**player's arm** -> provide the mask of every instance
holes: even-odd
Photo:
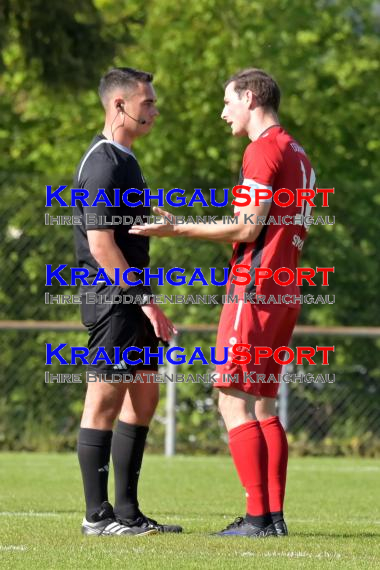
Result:
[[[263,227],[263,223],[269,212],[271,204],[266,202],[257,206],[254,205],[254,200],[252,200],[250,205],[240,208],[240,215],[236,218],[238,223],[228,224],[220,220],[216,223],[204,224],[149,224],[133,226],[130,230],[130,234],[163,237],[185,237],[195,239],[201,239],[227,243],[238,242],[254,242],[259,235]],[[171,214],[157,207],[153,211],[170,219]],[[260,221],[258,224],[258,217]]]
[[[272,190],[274,178],[277,171],[280,153],[274,145],[268,145],[265,140],[248,146],[244,156],[243,163],[244,179],[242,185],[248,188],[251,201],[249,205],[240,208],[240,213],[237,224],[224,224],[222,220],[215,224],[164,224],[147,224],[140,226],[133,226],[130,230],[131,234],[163,237],[172,236],[178,236],[224,242],[255,242],[261,231],[271,206],[271,198],[259,200],[260,205],[256,205],[255,195],[258,189]],[[155,208],[156,213],[166,216],[171,216],[159,208]]]
[[[252,200],[250,205],[240,208],[240,214],[237,218],[237,223],[231,224],[227,224],[222,221],[218,221],[217,224],[188,224],[174,225],[174,235],[192,238],[231,243],[234,242],[242,242],[247,243],[255,241],[259,235],[263,227],[263,222],[267,217],[271,204],[269,203],[264,203],[258,206],[253,205],[254,201]],[[260,223],[257,222],[259,217]]]

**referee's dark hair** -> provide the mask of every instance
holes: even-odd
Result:
[[[255,94],[258,104],[263,107],[273,109],[276,113],[279,108],[281,95],[280,88],[274,79],[268,74],[261,69],[253,68],[247,68],[231,76],[225,84],[225,88],[230,83],[235,82],[234,89],[241,97],[242,92],[246,90],[250,90]]]
[[[123,89],[126,95],[127,95],[137,87],[139,83],[151,83],[153,80],[153,74],[151,73],[127,67],[122,67],[118,68],[114,68],[110,70],[101,78],[98,91],[101,100],[104,107],[106,107],[109,94],[117,88]]]

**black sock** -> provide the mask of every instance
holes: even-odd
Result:
[[[255,516],[251,515],[247,513],[245,519],[246,521],[255,525],[261,528],[265,528],[267,526],[272,523],[272,519],[269,513],[263,515]]]
[[[77,451],[82,474],[86,504],[86,519],[92,521],[92,515],[99,510],[102,503],[108,500],[108,494],[107,490],[108,480],[108,474],[112,435],[112,431],[86,428],[80,428],[79,433]]]
[[[120,519],[136,519],[139,515],[139,506],[137,496],[137,490],[139,477],[147,435],[149,428],[145,426],[132,425],[119,420],[115,429],[112,442],[112,458],[114,470],[115,482],[115,515]]]
[[[276,523],[283,520],[284,518],[283,511],[279,511],[275,512],[272,512],[270,513],[272,518],[272,522],[275,523]]]

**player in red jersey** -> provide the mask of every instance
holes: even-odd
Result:
[[[237,225],[213,224],[157,225],[133,226],[131,233],[158,236],[181,236],[233,243],[233,254],[230,265],[248,265],[251,278],[249,285],[232,283],[232,271],[227,286],[228,295],[238,295],[238,303],[225,304],[221,314],[217,338],[217,358],[221,359],[224,347],[243,342],[256,347],[265,346],[274,349],[288,345],[299,314],[299,306],[294,303],[273,305],[244,302],[246,293],[261,295],[299,295],[299,288],[294,282],[285,286],[277,285],[273,279],[264,279],[255,287],[255,269],[266,267],[274,271],[282,267],[296,270],[307,230],[302,217],[311,214],[308,202],[297,208],[296,189],[314,187],[315,176],[309,160],[302,148],[280,125],[277,113],[280,101],[280,90],[273,78],[261,70],[252,68],[239,72],[227,81],[222,117],[231,127],[233,136],[248,136],[251,141],[245,151],[239,184],[248,187],[241,192],[251,195],[250,204],[235,207]],[[281,366],[272,359],[262,359],[260,366],[255,366],[253,358],[249,364],[233,364],[230,357],[226,364],[217,366],[218,379],[215,385],[219,390],[219,407],[228,431],[230,450],[247,498],[246,517],[240,517],[218,534],[222,536],[249,536],[253,537],[282,536],[288,534],[283,512],[288,454],[287,437],[276,413],[275,401],[279,386],[278,382],[265,383],[268,378],[278,377]],[[281,202],[290,204],[282,207],[270,198],[255,201],[257,190],[271,190],[273,194],[282,188],[287,188],[293,196],[293,201],[284,193],[278,196]],[[275,218],[288,216],[292,222],[266,225],[258,222],[267,218],[269,214]],[[238,382],[228,380],[228,374],[238,376]],[[171,215],[157,207],[156,212],[165,215]],[[236,202],[242,204],[248,201],[238,197]]]

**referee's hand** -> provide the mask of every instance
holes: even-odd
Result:
[[[169,342],[175,333],[176,335],[178,331],[175,328],[173,323],[167,318],[163,312],[158,306],[153,304],[143,305],[142,304],[141,308],[150,321],[154,329],[156,336],[167,342]]]

